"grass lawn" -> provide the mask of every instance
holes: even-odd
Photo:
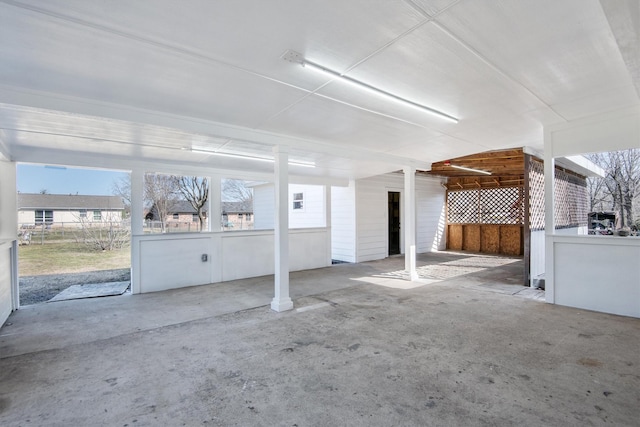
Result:
[[[119,250],[109,251],[92,251],[82,244],[68,241],[61,242],[49,243],[41,245],[34,242],[27,246],[20,246],[18,251],[19,269],[20,276],[29,276],[51,274],[78,273],[91,271],[130,268],[130,247]]]

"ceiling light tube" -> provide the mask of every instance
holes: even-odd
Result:
[[[472,172],[484,174],[489,175],[491,175],[491,172],[470,168],[465,167],[461,166],[453,165],[448,165],[453,168],[467,171]]]
[[[358,88],[363,89],[380,96],[395,101],[422,111],[453,122],[458,123],[459,119],[435,109],[423,105],[385,91],[360,81],[344,75],[332,70],[304,59],[301,63],[302,67],[308,69],[321,73],[331,78],[336,79],[349,84]]]
[[[214,156],[231,158],[235,158],[239,159],[273,163],[276,161],[272,158],[262,157],[237,154],[229,153],[218,152],[209,150],[196,148],[192,148],[191,151],[195,153],[201,153]],[[315,163],[313,162],[291,160],[287,163],[292,166],[306,167],[311,168],[315,168]]]

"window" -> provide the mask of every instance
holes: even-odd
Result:
[[[245,215],[245,219],[248,221],[252,220],[251,219],[251,215],[250,213],[246,213]]]
[[[243,218],[243,214],[242,213],[238,213],[238,218],[241,219]]]
[[[101,211],[99,210],[94,210],[93,213],[93,220],[96,221],[101,221],[102,219]]]
[[[197,213],[193,213],[195,214],[192,214],[192,222],[199,222],[199,218]]]
[[[178,213],[174,213],[172,216],[172,217],[174,220],[178,220],[179,219],[179,215]]]
[[[42,225],[43,223],[48,224],[52,224],[53,222],[53,211],[51,210],[36,210],[35,213],[35,223],[38,224]]]
[[[87,210],[85,209],[80,209],[79,213],[79,217],[82,219],[88,218],[87,217]]]
[[[303,193],[293,193],[293,209],[296,210],[302,210],[304,205],[303,204]]]

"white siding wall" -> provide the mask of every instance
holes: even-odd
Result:
[[[17,301],[16,294],[17,290],[15,280],[17,277],[16,264],[15,259],[17,255],[15,249],[15,243],[17,235],[17,207],[16,184],[16,170],[15,163],[2,160],[0,160],[0,325],[4,324],[12,310],[17,308],[15,301]]]
[[[356,241],[357,253],[356,260],[360,262],[388,257],[388,191],[396,191],[401,193],[401,201],[400,205],[401,213],[401,251],[404,250],[404,237],[402,233],[402,225],[404,221],[404,176],[400,174],[387,174],[356,181],[356,199],[357,237]],[[416,217],[417,233],[417,249],[419,253],[445,249],[444,207],[445,203],[445,190],[440,184],[440,180],[436,178],[417,176],[416,181],[416,199],[417,213]]]
[[[534,285],[537,278],[538,278],[545,273],[545,229],[533,231],[531,232],[530,241],[530,286]]]
[[[35,212],[32,210],[26,210],[24,211],[19,211],[18,214],[18,224],[31,224],[31,225],[35,224]]]
[[[356,234],[355,181],[350,181],[349,187],[332,187],[331,192],[331,228],[332,258],[338,260],[349,262],[356,262]]]
[[[428,252],[446,249],[446,224],[445,211],[446,193],[444,188],[442,187],[440,179],[425,177],[416,177],[416,201],[417,213],[416,218],[417,236],[416,240],[418,253]]]
[[[310,185],[289,184],[288,204],[289,224],[289,229],[317,227],[325,227],[325,211],[324,186]],[[273,184],[266,184],[254,187],[254,230],[274,229],[274,209],[275,203],[274,188]],[[304,197],[303,202],[303,209],[299,210],[293,210],[293,193],[303,193]]]
[[[259,230],[274,229],[274,220],[275,216],[274,211],[275,201],[274,184],[264,184],[254,187],[254,197],[253,201],[254,219],[254,230]]]
[[[309,185],[289,184],[289,228],[299,228],[322,227],[326,226],[325,221],[325,210],[324,187],[316,185]],[[293,193],[303,193],[303,209],[293,210]]]
[[[356,249],[357,253],[356,257],[357,263],[371,260],[382,259],[388,256],[388,191],[394,191],[401,192],[400,210],[401,214],[400,224],[404,224],[403,199],[403,187],[404,183],[402,174],[387,174],[359,180],[356,181]],[[401,250],[403,250],[402,236],[401,232]]]

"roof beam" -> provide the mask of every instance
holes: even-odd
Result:
[[[0,129],[0,160],[11,160],[11,155],[7,141],[8,137],[6,133],[3,129]]]
[[[126,106],[38,91],[33,91],[0,85],[0,97],[5,103],[50,111],[91,116],[101,118],[175,129],[190,133],[264,144],[270,146],[288,146],[294,149],[357,160],[372,161],[401,166],[409,165],[419,169],[428,169],[429,164],[411,159],[362,149],[323,141],[306,139],[212,121]]]

